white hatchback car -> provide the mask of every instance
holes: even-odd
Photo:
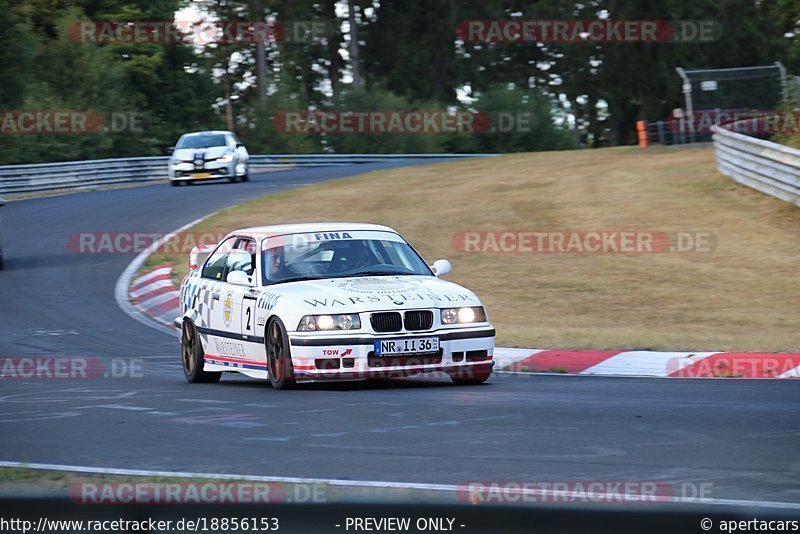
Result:
[[[179,140],[177,144],[173,149],[168,165],[170,182],[172,186],[182,185],[190,181],[217,179],[226,179],[232,182],[239,180],[244,181],[249,180],[248,169],[249,152],[232,131],[206,131],[184,134]]]
[[[232,232],[218,245],[191,251],[190,270],[180,289],[180,314],[175,323],[181,331],[183,369],[188,382],[218,382],[222,372],[236,372],[269,381],[278,390],[302,381],[345,380],[406,376],[435,371],[447,373],[456,384],[478,384],[488,379],[492,371],[495,331],[481,302],[470,290],[439,278],[451,270],[448,260],[438,260],[430,267],[396,231],[384,226],[353,223],[313,223],[251,228]],[[198,265],[198,254],[213,250],[203,263]]]

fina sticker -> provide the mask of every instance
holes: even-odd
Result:
[[[313,237],[317,240],[333,240],[348,239],[352,239],[351,233],[343,232],[330,232],[328,233],[315,233]]]

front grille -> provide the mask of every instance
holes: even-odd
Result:
[[[429,310],[423,310],[419,311],[411,311],[405,312],[404,319],[405,329],[409,331],[416,331],[427,330],[431,328],[433,324],[433,312]]]
[[[383,312],[381,313],[373,313],[370,318],[372,327],[375,332],[399,332],[402,328],[402,324],[400,312]]]

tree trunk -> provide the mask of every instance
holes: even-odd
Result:
[[[228,71],[230,62],[226,61],[224,73],[222,78],[225,101],[225,112],[227,129],[230,131],[234,131],[234,118],[232,100],[232,91],[230,77]]]
[[[350,43],[349,50],[352,67],[353,83],[354,87],[359,87],[363,85],[360,69],[360,54],[358,38],[358,29],[356,21],[354,0],[348,0],[348,18],[350,29]]]
[[[340,75],[341,57],[339,53],[339,49],[341,45],[341,35],[335,10],[336,0],[327,0],[325,4],[325,16],[335,28],[333,33],[328,40],[328,57],[329,61],[328,70],[328,77],[330,82],[333,95],[335,96],[337,92],[340,79]]]
[[[267,77],[266,54],[266,44],[261,37],[256,40],[256,54],[255,58],[256,64],[256,84],[259,102],[262,104],[266,102],[267,98]],[[263,0],[254,0],[251,14],[253,22],[263,23],[265,20],[263,4]]]

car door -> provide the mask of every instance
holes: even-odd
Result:
[[[224,306],[230,305],[231,309],[230,324],[226,324],[226,329],[232,333],[238,334],[244,340],[255,334],[255,307],[257,292],[252,288],[235,285],[227,283]],[[256,241],[247,237],[241,237],[235,242],[233,250],[228,255],[226,277],[235,271],[240,271],[245,273],[250,281],[254,281],[256,262]]]
[[[227,282],[228,276],[237,271],[244,272],[248,279],[252,281],[255,270],[255,243],[251,238],[238,237],[226,257],[222,278],[225,282],[220,284],[217,291],[218,299],[214,301],[214,309],[212,313],[213,332],[210,338],[209,351],[216,361],[228,366],[239,367],[251,365],[260,346],[260,341],[253,337],[255,317],[254,318],[256,293],[248,286],[237,285]]]
[[[228,285],[225,280],[229,254],[233,249],[238,237],[234,236],[223,241],[204,263],[202,270],[195,307],[198,314],[198,325],[200,332],[206,336],[211,336],[215,330],[220,330],[225,323],[223,306],[222,295]]]

